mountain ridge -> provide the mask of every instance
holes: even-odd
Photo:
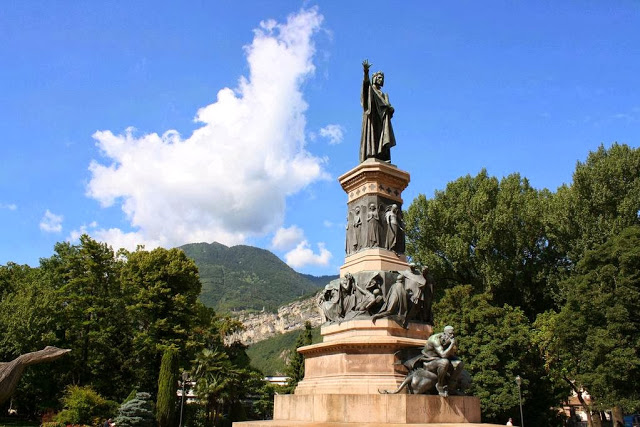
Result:
[[[200,299],[202,303],[222,313],[241,310],[246,311],[264,311],[274,312],[284,305],[303,297],[312,295],[317,292],[330,281],[338,277],[338,275],[315,276],[301,273],[295,271],[269,250],[246,245],[227,246],[217,242],[209,243],[202,242],[185,244],[179,247],[189,258],[193,259],[199,270],[202,288]]]

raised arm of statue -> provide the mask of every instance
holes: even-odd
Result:
[[[363,80],[361,96],[361,105],[365,111],[368,109],[369,99],[368,100],[369,94],[369,88],[370,84],[369,75],[369,71],[371,64],[366,59],[362,62],[363,70]]]
[[[365,80],[369,80],[369,70],[372,64],[369,63],[367,59],[365,59],[362,63],[363,67],[364,75]]]

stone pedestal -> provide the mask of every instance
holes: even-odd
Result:
[[[276,396],[274,407],[274,420],[323,423],[345,423],[353,426],[368,423],[373,423],[377,425],[428,425],[434,423],[480,423],[480,407],[478,398],[464,396],[452,396],[445,398],[439,396],[398,394],[399,395],[379,394],[320,394],[307,396],[293,395],[280,395]]]
[[[234,423],[233,426],[254,427],[378,427],[382,426],[387,427],[503,427],[503,425],[490,424],[470,423],[413,423],[409,424],[405,423],[386,423],[382,424],[377,422],[373,423],[364,423],[360,422],[356,423],[344,422],[316,422],[277,420],[266,420],[264,421],[257,421]]]
[[[321,331],[323,338],[322,343],[302,347],[297,350],[305,356],[305,377],[298,385],[295,391],[295,395],[334,394],[379,394],[378,390],[395,390],[405,379],[407,371],[398,361],[395,353],[404,348],[416,348],[424,345],[426,339],[431,333],[431,326],[422,324],[410,323],[408,329],[403,329],[396,322],[381,318],[375,324],[368,320],[354,320],[334,325],[323,326]]]
[[[402,348],[423,346],[431,331],[430,325],[411,323],[406,330],[389,319],[380,319],[375,324],[370,320],[354,320],[322,327],[323,342],[297,349],[305,356],[305,376],[292,395],[275,395],[274,420],[234,423],[234,426],[273,427],[297,426],[320,427],[352,427],[381,426],[392,427],[409,426],[420,427],[491,426],[481,423],[480,403],[477,397],[461,396],[409,395],[404,389],[400,394],[381,394],[379,390],[396,390],[406,377],[406,369],[398,363],[394,353]]]

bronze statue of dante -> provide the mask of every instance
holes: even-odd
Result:
[[[382,93],[382,88],[384,84],[384,73],[379,71],[374,73],[370,82],[369,75],[369,69],[371,65],[367,60],[362,62],[364,74],[361,97],[361,102],[363,109],[362,127],[360,147],[360,162],[364,162],[367,158],[374,158],[390,162],[390,148],[396,145],[395,139],[391,122],[391,118],[393,117],[394,109],[390,104],[388,94]]]

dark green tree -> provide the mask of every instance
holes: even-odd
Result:
[[[179,348],[186,348],[191,336],[191,330],[197,317],[197,300],[201,287],[198,277],[198,270],[194,263],[180,250],[159,248],[152,251],[140,249],[134,252],[121,252],[125,259],[122,269],[121,279],[123,288],[127,290],[127,310],[131,320],[132,337],[134,352],[131,369],[135,370],[140,389],[154,390],[157,385],[161,357],[163,350],[170,347]]]
[[[60,341],[54,332],[57,324],[56,313],[61,307],[54,289],[42,277],[40,270],[33,268],[10,263],[6,266],[0,266],[0,328],[3,332],[0,336],[0,360],[9,360],[21,354],[42,349],[47,345],[57,345]],[[8,291],[3,293],[1,289]]]
[[[611,236],[620,233],[623,228],[639,223],[638,216],[640,205],[640,148],[632,148],[625,144],[614,144],[607,149],[602,145],[594,152],[590,152],[585,162],[578,162],[573,177],[571,185],[560,187],[554,197],[547,223],[549,237],[570,262],[569,267],[573,267],[581,258],[584,253],[599,244],[603,243]]]
[[[126,369],[125,361],[129,356],[130,342],[128,338],[131,334],[127,317],[125,301],[119,279],[121,262],[117,260],[113,251],[107,244],[97,242],[86,235],[82,235],[78,245],[73,245],[67,242],[55,244],[55,254],[50,258],[41,260],[41,268],[43,276],[57,292],[60,303],[60,322],[57,333],[64,337],[63,344],[72,350],[67,382],[84,385],[91,384],[102,394],[110,398],[114,398],[128,391],[131,372]]]
[[[286,371],[286,375],[289,377],[286,388],[287,392],[292,393],[297,385],[304,377],[304,356],[296,350],[300,347],[312,344],[312,328],[310,322],[306,320],[305,324],[305,328],[300,334],[291,353],[290,359]]]
[[[546,376],[541,362],[536,352],[532,339],[532,329],[528,320],[523,311],[508,305],[495,306],[489,293],[475,293],[472,286],[459,286],[446,290],[444,297],[434,305],[437,331],[448,325],[454,326],[459,344],[459,355],[473,379],[471,394],[481,399],[483,419],[490,422],[502,422],[505,418],[519,416],[519,405],[517,385],[514,380],[517,374],[524,378],[523,399],[527,415],[527,424],[548,426],[557,425],[556,412],[551,409],[565,390],[557,390]]]
[[[65,348],[64,336],[58,332],[60,322],[59,314],[62,310],[57,292],[46,282],[41,279],[39,270],[21,266],[19,275],[15,275],[16,268],[12,268],[8,278],[14,289],[0,298],[0,361],[9,361],[22,354],[43,349],[47,344]],[[44,408],[57,406],[61,391],[66,385],[64,378],[72,355],[68,355],[52,364],[32,366],[24,372],[13,399],[13,406],[19,410],[21,414],[34,415]]]
[[[174,348],[169,348],[164,351],[161,363],[158,385],[158,391],[156,409],[156,417],[159,427],[170,427],[175,425],[175,416],[179,370],[178,352]]]
[[[459,285],[472,285],[477,292],[490,292],[496,305],[508,304],[522,309],[532,321],[539,312],[552,305],[555,292],[554,281],[548,279],[555,270],[558,255],[548,243],[544,221],[550,195],[548,191],[539,191],[531,187],[527,179],[515,173],[499,180],[483,170],[476,177],[466,176],[449,183],[444,191],[437,191],[431,200],[420,194],[413,202],[406,213],[407,251],[413,261],[428,267],[438,285],[436,298],[440,298],[444,290]]]
[[[592,404],[581,401],[588,413],[618,407],[628,412],[640,409],[640,388],[636,380],[640,374],[640,294],[640,226],[631,226],[612,236],[606,242],[586,251],[572,275],[561,283],[566,302],[558,312],[549,311],[540,316],[536,323],[537,331],[537,341],[542,352],[549,373],[564,381],[579,395],[583,389],[592,396]]]

